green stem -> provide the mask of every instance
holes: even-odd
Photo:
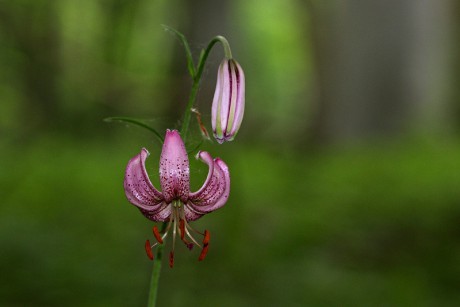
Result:
[[[184,118],[181,129],[181,135],[184,143],[186,139],[191,117],[192,109],[195,103],[197,94],[205,63],[213,46],[218,42],[222,43],[224,50],[225,56],[228,60],[232,58],[230,47],[228,42],[223,36],[217,36],[212,39],[205,50],[201,54],[197,68],[193,67],[193,61],[189,47],[185,37],[177,31],[169,27],[165,26],[166,29],[171,31],[179,37],[183,43],[186,50],[188,62],[189,70],[193,78],[193,82],[191,91],[184,116]],[[156,304],[159,281],[164,244],[159,244],[156,249],[152,271],[148,301],[148,307],[154,307]],[[122,118],[116,118],[116,119],[134,123],[149,129],[150,127],[142,125],[138,121],[134,122],[130,119]],[[161,233],[165,230],[167,223],[163,223]]]
[[[195,103],[196,97],[204,68],[205,64],[210,52],[216,43],[220,42],[223,46],[226,59],[232,59],[232,55],[229,43],[223,36],[215,36],[209,43],[207,47],[201,55],[197,66],[196,73],[193,78],[193,82],[191,92],[187,106],[185,111],[184,118],[181,129],[181,135],[185,143],[187,135],[191,117],[191,111]]]
[[[230,45],[225,37],[221,36],[217,36],[213,39],[215,39],[222,43],[224,50],[224,52],[226,59],[233,59],[231,50]]]
[[[152,272],[150,284],[150,289],[148,299],[148,307],[155,307],[157,299],[159,280],[161,269],[162,263],[162,259],[164,244],[159,244],[156,249],[156,251],[153,264]],[[165,232],[164,231],[166,227],[167,223],[164,223],[162,227],[161,232]]]
[[[192,86],[191,93],[189,99],[184,116],[184,120],[182,124],[181,135],[182,138],[185,143],[187,135],[187,134],[190,121],[191,117],[191,109],[193,108],[198,90],[199,86],[199,79],[195,79]]]

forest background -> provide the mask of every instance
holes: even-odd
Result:
[[[460,4],[453,0],[337,0],[173,1],[157,0],[0,0],[0,306],[105,306],[137,306],[146,304],[151,263],[142,247],[153,225],[125,200],[122,184],[126,163],[145,146],[152,154],[148,165],[150,174],[156,174],[161,147],[149,132],[138,127],[103,122],[109,115],[143,118],[160,131],[178,126],[191,87],[181,44],[160,25],[169,25],[186,34],[196,57],[214,35],[222,34],[231,42],[233,54],[246,73],[246,115],[236,141],[219,146],[207,143],[202,147],[225,160],[231,169],[232,191],[227,206],[195,223],[196,227],[209,229],[213,233],[211,249],[205,262],[196,262],[197,254],[178,251],[174,270],[164,266],[159,291],[159,306],[457,306],[460,302],[460,71]],[[217,71],[224,52],[215,48],[206,67],[197,105],[209,129],[211,104]],[[192,190],[198,187],[206,175],[206,167],[193,161]]]

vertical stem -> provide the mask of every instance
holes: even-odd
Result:
[[[155,307],[157,299],[159,280],[161,269],[162,263],[162,259],[164,244],[159,244],[156,249],[153,265],[151,279],[150,283],[150,287],[147,306],[150,307]],[[167,223],[163,223],[163,224],[161,231],[163,233],[166,228]]]
[[[188,60],[188,64],[190,73],[193,74],[193,83],[188,103],[187,104],[181,129],[181,137],[185,143],[186,140],[191,117],[191,110],[195,103],[204,66],[208,56],[213,46],[218,42],[222,43],[224,50],[225,56],[228,60],[232,58],[230,47],[228,42],[223,36],[217,36],[212,39],[203,53],[195,70],[193,66],[193,60],[192,60],[189,48],[184,36],[172,28],[166,27],[167,29],[172,30],[177,36],[178,34],[185,46]],[[148,307],[154,307],[156,304],[159,281],[164,244],[159,244],[156,249],[152,271],[148,301]],[[165,231],[167,223],[163,223],[161,232]]]
[[[199,86],[200,78],[196,79],[194,78],[193,84],[192,87],[191,92],[187,106],[184,116],[184,120],[182,124],[181,135],[182,138],[185,144],[185,142],[187,137],[188,127],[190,122],[191,114],[191,109],[193,108],[198,90]]]

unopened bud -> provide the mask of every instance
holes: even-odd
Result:
[[[212,126],[214,136],[218,143],[222,144],[223,142],[233,140],[240,127],[244,113],[245,101],[245,80],[244,73],[240,65],[233,59],[224,59],[221,63],[219,67],[215,92],[212,107]]]

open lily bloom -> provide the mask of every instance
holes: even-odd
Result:
[[[144,147],[140,153],[130,160],[127,166],[124,181],[125,194],[130,203],[136,206],[148,219],[158,222],[168,222],[165,232],[161,234],[157,227],[153,226],[153,232],[157,242],[151,245],[148,239],[145,246],[149,258],[153,259],[152,248],[158,244],[162,244],[167,235],[172,231],[173,241],[173,249],[170,253],[169,263],[172,268],[174,261],[174,247],[177,233],[189,249],[196,245],[202,248],[199,260],[203,260],[208,250],[210,236],[208,231],[201,233],[190,226],[189,222],[194,220],[223,206],[229,197],[230,189],[230,177],[227,165],[220,158],[213,159],[208,152],[201,151],[195,156],[209,166],[209,171],[203,186],[196,192],[190,192],[190,177],[188,156],[183,142],[177,130],[167,130],[161,154],[159,167],[161,192],[153,186],[146,171],[145,162],[149,154]],[[196,241],[192,234],[193,232],[203,236],[202,245]]]

